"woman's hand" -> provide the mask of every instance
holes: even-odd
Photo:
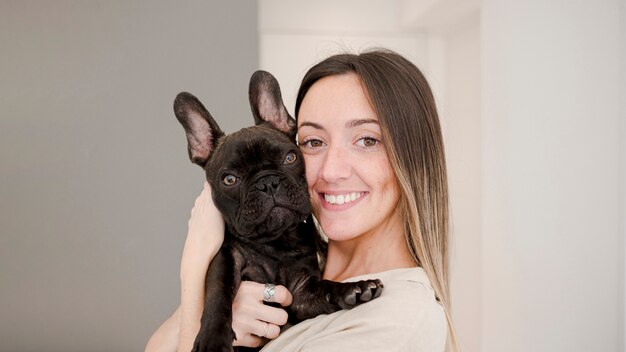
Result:
[[[263,345],[268,341],[264,339],[274,339],[280,334],[280,327],[286,323],[288,318],[287,312],[283,309],[270,306],[263,304],[265,285],[250,281],[243,281],[239,288],[233,304],[233,313],[232,328],[236,336],[236,340],[232,343],[235,346],[257,347]],[[290,305],[292,301],[292,296],[288,290],[283,286],[277,285],[274,295],[274,301],[285,307]]]
[[[179,332],[178,351],[190,351],[200,327],[200,320],[204,306],[205,288],[205,279],[209,264],[222,245],[224,233],[224,223],[222,215],[214,205],[209,184],[205,181],[203,190],[196,200],[188,224],[188,233],[183,252],[180,274],[181,282],[181,305],[179,309]]]

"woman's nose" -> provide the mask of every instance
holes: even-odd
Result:
[[[329,146],[325,155],[323,162],[321,166],[320,175],[327,183],[334,183],[350,177],[352,170],[351,161],[345,148],[338,146]]]

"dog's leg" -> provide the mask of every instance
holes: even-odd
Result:
[[[288,308],[290,315],[290,323],[294,324],[303,320],[311,318],[321,314],[328,314],[343,309],[350,309],[360,304],[371,300],[380,296],[384,287],[380,280],[367,280],[345,283],[322,280],[316,276],[310,276],[310,273],[301,275],[290,285],[293,298],[293,304]]]
[[[216,352],[231,352],[234,335],[231,325],[232,321],[232,304],[239,282],[235,282],[234,267],[232,256],[228,252],[228,248],[222,247],[210,264],[207,274],[206,285],[205,307],[201,319],[201,325],[199,333],[196,338],[193,349],[194,352],[203,352],[207,351]]]

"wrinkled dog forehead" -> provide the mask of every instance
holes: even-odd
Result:
[[[207,170],[210,174],[214,174],[226,171],[238,171],[245,173],[260,170],[277,169],[282,165],[285,155],[290,152],[295,152],[299,158],[301,156],[297,146],[288,136],[269,127],[262,125],[245,128],[224,137],[220,141],[213,158],[207,166]]]

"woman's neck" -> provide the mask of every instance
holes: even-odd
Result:
[[[383,226],[349,240],[337,241],[329,240],[327,259],[323,278],[328,280],[339,281],[366,274],[376,273],[394,269],[415,267],[416,265],[410,253],[405,237],[402,222],[398,219],[393,219]]]

